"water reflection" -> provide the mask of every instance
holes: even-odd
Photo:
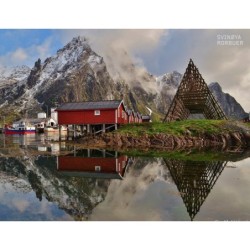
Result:
[[[199,211],[202,205],[211,191],[217,180],[224,169],[227,163],[222,161],[188,161],[172,160],[164,159],[164,160],[179,191],[191,219],[192,221],[195,216]]]
[[[51,133],[47,132],[49,133],[39,134],[31,134],[21,135],[17,134],[9,135],[2,134],[2,144],[1,142],[2,148],[0,145],[0,152],[10,152],[11,157],[15,154],[19,155],[18,154],[17,149],[25,149],[37,151],[44,154],[48,153],[49,154],[58,155],[62,152],[65,151],[70,150],[74,147],[73,146],[69,147],[68,145],[66,148],[66,143],[61,141],[61,142],[57,141],[59,140],[59,134],[56,132]]]
[[[76,150],[75,146],[65,144],[46,140],[42,140],[36,137],[30,137],[22,138],[13,136],[5,139],[5,147],[0,148],[0,220],[86,220],[96,205],[103,201],[106,195],[111,179],[116,178],[123,179],[129,162],[127,157],[111,151],[87,150]],[[98,175],[94,178],[95,170]],[[66,156],[61,155],[63,152]]]
[[[250,165],[249,151],[237,153],[223,154],[220,160],[195,161],[191,160],[181,160],[167,158],[139,157],[130,157],[114,151],[93,149],[78,149],[76,144],[59,143],[44,136],[36,136],[7,136],[3,139],[0,135],[0,220],[168,220],[172,221],[179,220],[250,220],[250,203],[248,191],[250,187]]]
[[[117,152],[104,150],[92,149],[83,149],[68,155],[64,156],[58,156],[57,161],[57,168],[61,173],[66,174],[72,176],[78,176],[92,178],[122,179],[124,177],[126,170],[129,161],[127,156],[123,155],[119,155]]]
[[[2,134],[3,145],[6,147],[7,146],[10,144],[16,144],[25,147],[32,145],[39,145],[37,144],[46,145],[47,143],[59,141],[59,133],[57,132],[48,132],[46,133],[38,134],[36,133],[32,134],[28,134],[22,135],[18,134],[8,135]],[[61,134],[63,140],[65,140],[67,135],[66,133],[62,131]]]

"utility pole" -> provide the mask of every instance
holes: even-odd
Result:
[[[3,127],[2,125],[3,129],[5,125],[5,116],[1,116],[3,117]]]

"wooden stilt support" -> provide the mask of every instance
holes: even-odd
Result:
[[[66,128],[67,126],[67,140],[69,140],[69,126],[67,124]]]
[[[76,146],[74,144],[74,157],[76,157]]]
[[[59,125],[59,141],[61,141],[61,125]]]
[[[103,158],[107,157],[106,156],[106,150],[104,148],[102,152],[103,154]]]
[[[73,128],[73,137],[75,140],[76,136],[76,125],[74,123]]]
[[[84,126],[85,125],[80,125],[80,132],[82,137],[83,133],[84,129],[83,130]]]

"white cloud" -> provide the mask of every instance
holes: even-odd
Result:
[[[11,55],[11,60],[15,62],[15,61],[17,62],[21,62],[25,61],[28,57],[28,55],[24,49],[22,48],[18,48],[18,49],[14,51]]]
[[[9,51],[9,52],[5,54],[0,56],[0,65],[5,66],[9,66],[26,65],[30,67],[33,67],[34,63],[39,58],[44,61],[47,57],[51,56],[51,49],[52,45],[53,37],[48,37],[43,43],[30,46],[31,47],[24,48],[20,47],[13,51]]]
[[[20,212],[22,213],[25,212],[30,205],[29,201],[26,200],[16,199],[12,201],[12,205]]]
[[[42,44],[34,46],[32,49],[34,52],[35,53],[37,53],[38,57],[42,59],[43,60],[50,56],[51,56],[51,51],[52,39],[54,38],[50,37],[46,39]]]
[[[104,201],[99,204],[92,210],[92,214],[90,215],[89,220],[101,221],[104,220],[134,220],[138,221],[151,220],[174,220],[178,214],[170,208],[177,205],[182,211],[181,217],[188,220],[188,215],[185,210],[185,207],[179,195],[179,193],[176,187],[173,183],[167,168],[160,159],[154,159],[148,162],[140,161],[129,167],[126,177],[121,181],[117,180],[112,180],[109,186],[107,194]],[[134,166],[138,164],[141,165],[140,169]]]

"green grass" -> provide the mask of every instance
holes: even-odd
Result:
[[[227,125],[230,121],[220,120],[187,120],[183,121],[175,121],[166,123],[158,122],[147,123],[133,124],[128,124],[121,126],[119,130],[116,131],[116,133],[132,135],[133,136],[140,136],[144,134],[152,135],[161,133],[164,134],[179,136],[184,135],[198,136],[200,134],[218,134],[225,131],[230,129]]]

